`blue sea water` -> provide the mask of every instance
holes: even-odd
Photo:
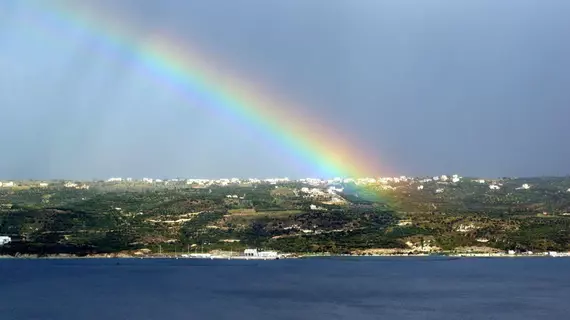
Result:
[[[70,319],[250,319],[502,319],[570,319],[570,259],[561,258],[479,259],[411,258],[322,258],[270,261],[126,259],[0,260],[0,319]]]

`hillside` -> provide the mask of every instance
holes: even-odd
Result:
[[[247,247],[256,247],[289,252],[325,252],[336,253],[367,252],[383,249],[396,249],[413,252],[434,252],[468,247],[489,250],[493,248],[503,250],[570,251],[570,178],[566,177],[500,179],[489,181],[466,178],[454,182],[429,179],[399,179],[363,184],[348,182],[317,184],[305,181],[270,183],[265,182],[217,184],[174,182],[161,184],[92,182],[74,185],[56,181],[40,187],[34,182],[19,182],[13,186],[0,188],[0,235],[12,236],[13,242],[0,248],[1,254],[41,254],[68,253],[81,255],[147,249],[153,252],[200,250],[240,250]]]

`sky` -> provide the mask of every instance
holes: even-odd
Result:
[[[144,0],[84,0],[82,9],[102,11],[128,27],[135,42],[143,43],[150,35],[163,34],[181,44],[192,44],[222,66],[229,66],[245,81],[260,83],[274,97],[285,97],[302,105],[319,124],[349,139],[350,143],[383,170],[377,174],[417,176],[458,173],[462,175],[488,177],[556,175],[570,175],[569,121],[570,117],[570,18],[570,2],[565,0],[396,1],[370,0],[353,1],[327,0],[160,1]],[[109,49],[96,33],[81,32],[50,23],[50,3],[70,7],[65,1],[52,0],[42,7],[32,0],[2,0],[0,8],[0,179],[90,179],[116,176],[168,178],[181,177],[302,177],[316,175],[315,164],[297,165],[293,149],[243,120],[228,118],[193,104],[153,80],[140,64],[136,52]]]

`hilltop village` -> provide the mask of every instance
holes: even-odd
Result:
[[[565,255],[570,249],[570,177],[509,178],[487,179],[462,177],[458,175],[443,175],[431,177],[396,177],[349,179],[344,178],[291,180],[286,178],[258,179],[151,179],[111,178],[105,181],[0,181],[0,255],[70,255],[93,256],[108,255],[147,256],[163,254],[234,252],[255,248],[299,255],[325,254],[378,255],[407,254],[518,255]]]

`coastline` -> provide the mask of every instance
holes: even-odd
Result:
[[[302,255],[297,258],[319,258],[336,257],[334,258],[343,257],[359,257],[363,258],[370,257],[403,257],[401,258],[410,257],[414,258],[425,257],[439,257],[462,258],[559,258],[570,257],[570,254],[566,253],[560,254],[555,256],[546,254],[531,254],[533,255],[525,254],[490,254],[458,253],[449,254],[447,253],[434,253],[430,254],[381,254],[359,255]]]
[[[408,257],[412,258],[431,257],[466,258],[561,258],[570,257],[570,253],[558,253],[554,254],[550,253],[522,254],[494,253],[461,253],[433,252],[435,253],[391,254],[310,254],[296,253],[283,255],[276,259],[266,258],[254,259],[241,256],[221,255],[213,255],[210,257],[189,257],[182,254],[162,254],[138,255],[125,253],[109,254],[97,254],[82,256],[66,254],[47,255],[43,256],[33,255],[22,255],[16,256],[4,255],[0,255],[0,261],[4,259],[189,259],[193,260],[197,259],[208,260],[276,260],[299,259],[328,258],[339,258],[394,257],[403,258]]]

